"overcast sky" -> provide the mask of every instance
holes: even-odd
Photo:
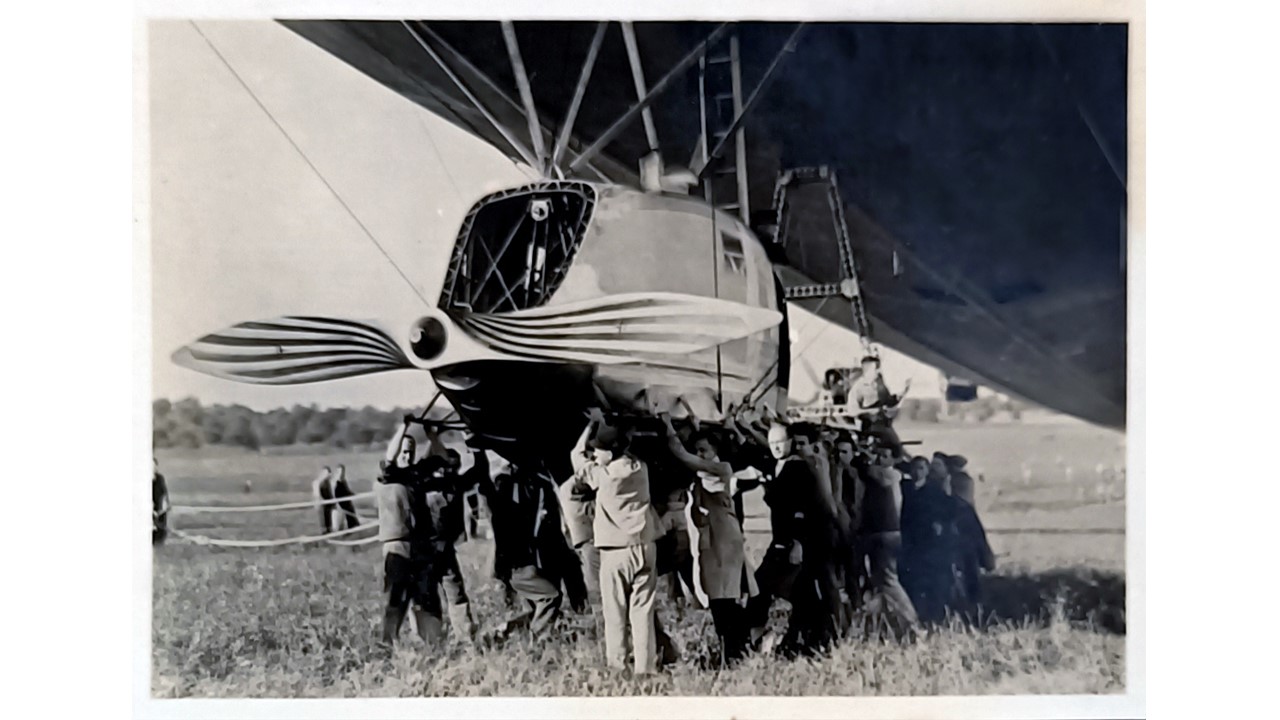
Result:
[[[404,406],[421,405],[433,394],[428,373],[403,371],[313,385],[276,388],[244,385],[208,377],[171,364],[170,353],[197,337],[242,321],[300,313],[379,321],[393,328],[417,316],[423,302],[325,185],[327,180],[423,297],[434,304],[458,227],[471,204],[485,193],[526,182],[530,176],[489,146],[386,89],[280,25],[267,21],[199,22],[199,28],[252,90],[251,96],[190,22],[166,21],[149,25],[151,169],[152,347],[153,397],[196,397],[207,403],[241,403],[261,410],[294,404]],[[855,334],[793,310],[793,341],[817,372],[833,364],[854,363],[862,353]],[[938,396],[938,374],[934,369],[885,348],[885,370],[894,388],[910,375],[915,397]],[[799,366],[793,370],[793,397],[804,397],[813,388]],[[324,177],[322,181],[253,98],[262,103]]]

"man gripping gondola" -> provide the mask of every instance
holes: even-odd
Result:
[[[456,477],[437,438],[428,431],[429,454],[420,460],[416,458],[416,443],[408,431],[416,419],[406,415],[403,424],[389,444],[376,489],[379,514],[379,536],[383,544],[385,587],[388,597],[382,633],[383,642],[392,646],[409,607],[413,609],[419,634],[427,644],[437,644],[444,639],[443,616],[440,594],[443,589],[455,632],[470,639],[474,629],[467,596],[453,546],[462,530],[461,495]]]

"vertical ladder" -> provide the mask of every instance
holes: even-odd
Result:
[[[738,33],[735,28],[729,35],[728,54],[716,56],[704,55],[699,62],[700,117],[701,121],[700,169],[708,163],[710,151],[725,137],[735,118],[743,110],[743,97]],[[735,152],[731,163],[725,155],[705,178],[704,191],[707,201],[723,211],[738,215],[745,225],[749,223],[748,184],[746,160],[745,129],[739,127],[732,140]]]
[[[844,203],[839,190],[835,170],[827,166],[789,169],[779,174],[774,193],[774,210],[776,214],[777,235],[774,241],[785,250],[789,228],[787,199],[788,191],[795,186],[809,184],[825,184],[839,255],[843,282],[829,285],[794,288],[788,291],[788,299],[799,299],[807,297],[828,297],[840,294],[849,300],[856,331],[867,354],[878,357],[878,352],[871,342],[871,327],[866,315],[865,305],[861,292],[858,269],[844,213]]]

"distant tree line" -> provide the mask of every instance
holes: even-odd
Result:
[[[367,406],[363,408],[319,408],[314,405],[299,405],[262,412],[240,405],[214,405],[206,407],[193,397],[174,402],[161,398],[153,402],[153,447],[158,448],[197,448],[209,445],[237,446],[256,450],[264,447],[303,444],[324,444],[342,448],[389,442],[405,415],[414,411],[408,408],[381,410]]]
[[[367,406],[362,408],[319,408],[314,405],[299,405],[262,412],[240,405],[214,405],[206,407],[193,397],[174,402],[161,398],[153,402],[153,448],[198,448],[210,445],[234,446],[255,449],[303,444],[321,444],[344,448],[389,442],[405,415],[415,411],[409,408],[382,410]],[[1019,401],[985,396],[967,403],[953,403],[950,409],[952,418],[962,414],[968,419],[985,422],[1003,411],[1016,421],[1029,406]],[[907,397],[902,404],[898,418],[913,422],[936,423],[947,419],[941,399]]]

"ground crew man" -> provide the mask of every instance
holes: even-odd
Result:
[[[350,529],[356,527],[360,524],[359,517],[351,500],[341,500],[355,496],[346,477],[344,465],[338,465],[333,474],[331,480],[332,499],[341,501],[333,505],[327,506],[330,511],[330,517],[337,517],[337,522],[331,522],[332,530]]]
[[[851,436],[842,433],[836,438],[833,477],[833,489],[842,514],[842,522],[845,533],[833,559],[841,572],[842,586],[852,606],[856,608],[860,603],[865,572],[865,567],[862,561],[863,555],[858,543],[858,536],[861,520],[862,504],[866,484],[859,469],[859,460],[855,442]]]
[[[950,495],[949,478],[944,460],[935,456],[928,464],[923,483],[916,478],[911,490],[905,494],[900,526],[903,543],[903,554],[907,570],[903,577],[908,581],[906,587],[920,620],[926,624],[944,619],[954,586],[954,567],[958,542],[956,524],[955,499]],[[920,458],[913,461],[913,469],[925,464]]]
[[[902,546],[900,527],[901,500],[899,484],[903,477],[892,465],[891,450],[880,449],[877,458],[866,467],[867,482],[861,501],[858,543],[868,566],[866,611],[875,631],[890,630],[896,635],[904,634],[919,623],[913,604],[899,580],[898,567]]]
[[[407,433],[415,418],[406,415],[403,425],[389,443],[376,488],[379,512],[379,536],[383,543],[385,588],[388,598],[384,616],[382,639],[387,646],[393,645],[407,611],[412,606],[419,634],[427,644],[439,643],[444,636],[440,595],[443,586],[457,632],[469,637],[472,629],[467,598],[453,548],[461,526],[451,521],[456,508],[460,522],[460,495],[450,492],[446,461],[440,456],[438,444],[422,461],[416,461],[416,441]]]
[[[732,496],[736,482],[731,464],[720,459],[717,444],[708,432],[698,431],[692,438],[696,454],[688,452],[677,435],[669,417],[663,413],[670,452],[682,463],[697,474],[697,479],[691,490],[691,503],[688,507],[686,528],[691,540],[694,589],[701,603],[709,609],[721,644],[723,666],[733,664],[745,654],[749,633],[740,601],[757,592],[747,562],[743,532],[735,514]]]
[[[577,562],[561,534],[559,511],[554,482],[543,474],[529,471],[522,465],[513,464],[491,482],[486,473],[481,477],[479,487],[492,513],[495,542],[494,575],[525,601],[528,611],[505,623],[503,633],[527,623],[535,637],[545,636],[561,616],[562,595],[560,585],[568,579],[571,589]],[[570,597],[574,605],[585,603],[585,586],[580,597]],[[479,450],[477,465],[487,465],[484,450]]]
[[[313,498],[319,510],[321,533],[326,535],[333,531],[332,516],[332,504],[328,502],[333,498],[331,479],[331,470],[330,466],[325,466],[313,481],[312,486]]]
[[[592,418],[572,454],[574,492],[583,495],[594,493],[593,537],[600,554],[600,584],[605,635],[606,664],[615,669],[625,669],[627,656],[626,638],[629,632],[632,642],[634,675],[643,676],[657,672],[657,635],[655,623],[656,573],[658,517],[651,503],[647,467],[642,461],[626,452],[623,438],[617,429],[604,424],[601,412],[593,408]],[[583,450],[589,446],[593,452],[590,460],[586,459]]]
[[[881,443],[889,447],[896,455],[902,453],[902,445],[900,440],[892,426],[892,414],[910,387],[910,380],[907,381],[901,394],[893,395],[889,390],[880,371],[880,359],[874,356],[866,356],[861,361],[861,374],[852,388],[853,403],[857,406],[863,433],[876,437]]]
[[[955,499],[956,525],[958,539],[956,588],[952,600],[952,605],[965,616],[972,615],[981,601],[981,572],[995,570],[995,557],[976,509],[974,481],[964,469],[967,463],[966,457],[957,455],[943,455],[950,477],[951,495]]]
[[[158,463],[153,457],[153,486],[152,490],[153,506],[153,545],[162,545],[167,537],[167,517],[171,507],[167,486],[164,476],[158,472]]]
[[[837,590],[829,583],[828,562],[829,538],[828,513],[821,496],[818,479],[805,455],[805,448],[817,439],[807,430],[774,425],[768,433],[769,447],[777,462],[774,478],[765,484],[765,501],[770,509],[772,532],[771,543],[755,575],[760,592],[747,603],[747,620],[754,643],[764,635],[769,609],[775,596],[791,601],[792,611],[781,649],[784,654],[809,653],[826,643],[834,635],[836,618],[839,611]]]

